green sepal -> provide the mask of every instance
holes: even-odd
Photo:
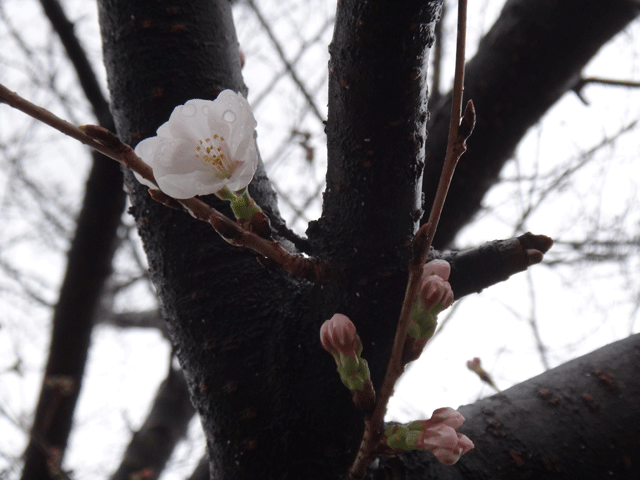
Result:
[[[262,210],[249,195],[247,188],[234,193],[235,197],[231,202],[231,207],[236,219],[240,220],[243,219],[250,220],[255,213],[262,212]]]
[[[391,449],[408,451],[418,449],[417,444],[423,429],[423,426],[418,420],[406,425],[395,425],[387,428],[384,433],[386,438],[386,443]]]
[[[408,327],[407,334],[411,337],[417,339],[430,339],[435,332],[437,325],[437,315],[442,311],[434,307],[428,310],[425,309],[422,299],[418,298],[413,307],[410,317],[410,323]]]
[[[340,353],[336,360],[337,366],[337,370],[340,376],[342,383],[350,390],[364,390],[365,382],[370,379],[370,372],[367,361],[358,354],[355,356],[348,356]]]

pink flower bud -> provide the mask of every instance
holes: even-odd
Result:
[[[464,417],[458,412],[448,407],[435,410],[430,420],[422,421],[423,429],[417,442],[417,447],[432,452],[440,462],[446,465],[451,465],[457,462],[461,455],[474,448],[473,442],[468,437],[455,431],[464,421]]]
[[[355,357],[362,347],[361,342],[357,334],[355,325],[350,320],[347,316],[340,314],[335,314],[332,318],[324,322],[320,331],[320,337],[323,348],[334,356],[341,354]]]
[[[482,381],[488,384],[492,387],[499,392],[499,388],[496,386],[488,372],[484,370],[481,365],[481,361],[477,356],[472,360],[467,362],[467,368],[477,374]]]
[[[422,285],[420,292],[420,297],[423,302],[425,310],[429,310],[435,307],[439,311],[446,309],[453,303],[453,298],[454,296],[449,283],[437,275],[430,275],[425,277],[423,273]]]
[[[433,422],[433,424],[442,423],[454,429],[459,428],[463,423],[466,419],[457,411],[450,407],[444,407],[435,410],[432,415],[431,419],[427,421]]]
[[[422,277],[425,278],[432,275],[436,275],[446,281],[449,279],[451,269],[449,264],[446,260],[437,259],[429,262],[423,266],[423,270]]]
[[[481,368],[482,370],[481,364],[481,360],[477,357],[476,356],[473,360],[467,361],[467,367],[468,369],[477,373]]]

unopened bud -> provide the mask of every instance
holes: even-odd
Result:
[[[446,261],[441,259],[437,259],[429,262],[424,265],[423,268],[422,278],[424,279],[429,276],[436,275],[446,281],[448,280],[450,275],[451,269],[450,264]]]
[[[435,410],[430,420],[415,421],[405,425],[395,425],[385,429],[384,438],[387,446],[393,451],[414,450],[418,449],[432,452],[440,462],[449,465],[456,463],[460,456],[474,448],[473,442],[466,436],[455,431],[464,421],[464,417],[458,412],[448,407]]]
[[[450,266],[445,260],[434,260],[423,266],[422,279],[419,296],[413,307],[407,332],[407,339],[403,356],[405,362],[413,361],[419,357],[426,343],[433,335],[437,326],[437,317],[440,312],[448,307],[453,303],[454,295],[447,280],[450,274]]]
[[[372,410],[375,404],[375,393],[370,378],[370,372],[366,360],[361,357],[362,345],[354,324],[345,315],[336,314],[329,320],[325,321],[321,328],[320,337],[323,348],[331,354],[336,362],[338,372],[342,382],[352,393],[353,400],[357,407],[368,412]]]
[[[496,386],[488,372],[485,371],[481,365],[481,361],[477,356],[473,360],[467,361],[467,368],[478,375],[481,380],[486,383],[499,392],[499,388]]]
[[[334,314],[332,318],[324,322],[321,328],[320,335],[322,347],[335,357],[340,353],[347,356],[356,356],[357,352],[362,349],[361,342],[357,334],[355,326],[347,316],[340,314]]]

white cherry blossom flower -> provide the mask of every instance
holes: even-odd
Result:
[[[136,173],[137,180],[151,188],[158,188],[173,198],[182,199],[215,193],[226,187],[232,191],[242,190],[250,183],[257,168],[258,158],[254,135],[256,122],[248,103],[242,95],[231,90],[223,90],[214,101],[193,99],[175,108],[168,121],[159,127],[156,136],[141,141],[135,149],[136,154],[152,167],[157,187]]]

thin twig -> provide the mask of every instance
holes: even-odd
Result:
[[[376,407],[370,417],[365,417],[365,430],[358,454],[348,473],[347,480],[360,480],[364,477],[367,467],[374,457],[382,435],[382,426],[388,403],[397,381],[404,371],[404,365],[402,360],[411,311],[417,299],[421,279],[422,267],[426,261],[439,220],[456,164],[466,149],[466,141],[475,126],[475,112],[471,100],[467,105],[464,115],[461,119],[464,76],[467,0],[459,0],[458,11],[458,26],[455,76],[454,80],[453,99],[448,146],[439,185],[428,222],[419,229],[414,239],[412,258],[409,264],[408,281],[391,355],[383,383],[377,395]]]
[[[263,238],[247,230],[198,198],[179,200],[173,199],[158,191],[152,190],[153,198],[167,205],[173,206],[179,203],[183,206],[196,218],[211,224],[216,231],[227,241],[236,246],[246,247],[276,262],[284,270],[293,275],[315,281],[327,281],[331,271],[328,265],[314,259],[292,254],[275,241]],[[78,127],[58,117],[51,112],[28,101],[0,84],[0,101],[9,105],[98,151],[129,168],[156,185],[151,167],[139,158],[130,146],[123,143],[112,133],[101,127],[90,125]]]
[[[528,322],[532,330],[540,359],[545,371],[551,369],[547,354],[547,348],[542,339],[541,336],[537,319],[536,308],[536,301],[535,292],[532,275],[530,270],[527,270],[527,281],[531,304]]]
[[[592,83],[604,85],[609,86],[615,86],[629,88],[636,88],[640,87],[640,82],[619,80],[606,79],[593,77],[589,77],[585,78],[579,78],[576,82],[572,89],[578,97],[585,105],[590,105],[586,98],[582,94],[582,90],[587,84]]]
[[[257,18],[273,45],[295,84],[297,85],[308,104],[318,119],[322,122],[326,119],[324,117],[320,112],[313,98],[308,92],[306,87],[297,74],[292,63],[288,61],[280,43],[275,36],[270,26],[253,0],[248,0],[247,2],[254,12]]]
[[[317,34],[310,39],[301,44],[297,53],[289,63],[289,64],[293,69],[298,62],[308,51],[309,47],[321,40],[328,28],[333,26],[335,22],[335,17],[329,17],[318,31]],[[284,76],[289,70],[285,65],[285,69],[276,73],[268,85],[264,86],[261,92],[256,95],[251,102],[251,106],[255,110],[259,105],[274,89],[276,85]]]

